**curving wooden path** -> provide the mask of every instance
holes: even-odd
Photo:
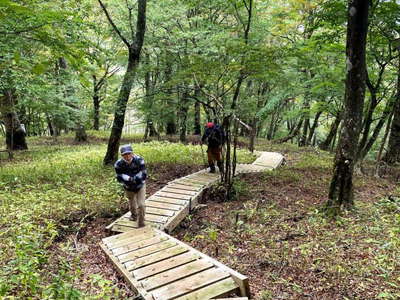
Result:
[[[136,223],[129,220],[129,212],[110,224],[107,228],[120,234],[108,237],[102,240],[101,247],[130,285],[140,293],[144,299],[153,300],[182,299],[195,300],[213,299],[235,294],[245,298],[233,298],[237,300],[246,299],[250,296],[249,286],[247,277],[231,269],[206,255],[165,233],[173,230],[198,204],[198,200],[204,190],[220,179],[220,175],[208,173],[206,169],[172,181],[163,188],[146,199],[146,227],[138,229]],[[258,158],[251,164],[237,164],[236,173],[260,172],[277,168],[284,162],[282,154],[269,152],[261,152]]]

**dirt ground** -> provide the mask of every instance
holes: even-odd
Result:
[[[338,226],[333,222],[320,227],[310,222],[310,217],[326,200],[331,173],[325,170],[292,168],[286,171],[284,166],[278,176],[263,174],[245,174],[240,176],[242,193],[237,200],[229,202],[219,202],[221,198],[217,189],[211,190],[204,194],[202,201],[204,207],[198,210],[191,218],[186,220],[174,233],[175,237],[184,241],[200,251],[224,263],[233,269],[248,276],[252,295],[257,299],[373,299],[379,292],[382,287],[378,276],[371,278],[341,276],[330,270],[329,264],[335,264],[334,259],[343,260],[351,267],[353,262],[358,263],[364,259],[368,259],[368,252],[354,244],[358,240],[357,232],[352,236],[347,236],[343,245],[335,245],[343,257],[332,258],[324,269],[318,260],[324,260],[328,254],[321,244],[321,251],[313,250],[307,255],[300,255],[304,245],[310,244],[318,248],[318,240],[326,241],[322,237],[326,231],[332,231],[331,240],[335,241],[335,232]],[[376,201],[395,188],[395,182],[371,177],[357,179],[356,197],[358,202]],[[358,285],[365,284],[365,280],[372,280],[367,288],[358,290]]]
[[[326,224],[321,228],[310,223],[310,216],[326,201],[327,189],[331,175],[329,171],[316,168],[296,168],[290,167],[297,158],[293,157],[286,166],[280,169],[278,176],[269,173],[240,175],[239,198],[229,202],[222,202],[218,188],[212,188],[204,193],[202,200],[203,205],[184,221],[172,234],[197,249],[249,277],[251,292],[255,299],[372,299],[379,288],[379,278],[367,289],[358,290],[357,285],[362,284],[363,278],[355,277],[352,283],[348,278],[321,266],[320,261],[326,249],[321,246],[321,251],[312,251],[309,256],[300,255],[303,245],[316,241],[321,237],[321,232],[332,230],[333,236],[338,225],[333,222]],[[84,247],[81,258],[82,273],[87,277],[91,274],[100,274],[105,278],[112,280],[123,293],[122,298],[134,297],[135,295],[105,256],[98,245],[100,239],[111,234],[103,229],[116,218],[110,217],[91,220],[79,236],[78,243]],[[370,177],[358,177],[356,187],[356,197],[359,202],[375,201],[394,189],[397,181]],[[158,171],[157,181],[148,181],[148,194],[152,194],[173,179],[196,171],[200,167],[182,166],[172,167],[161,165],[155,166]],[[367,258],[365,251],[358,249],[347,241],[339,245],[342,258],[350,264]],[[128,207],[123,207],[121,213],[126,211]],[[347,239],[357,238],[356,235]]]

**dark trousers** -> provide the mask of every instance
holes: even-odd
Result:
[[[207,150],[208,162],[210,169],[210,171],[215,171],[215,163],[216,161],[220,172],[223,172],[223,159],[222,146],[212,147],[209,146]]]

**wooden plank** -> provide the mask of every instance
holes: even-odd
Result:
[[[230,277],[230,274],[220,269],[212,268],[193,275],[172,283],[160,288],[153,290],[151,293],[154,299],[166,300],[175,298],[186,294],[197,289],[204,287],[213,283],[221,280]]]
[[[266,170],[271,170],[275,168],[273,167],[265,164],[259,163],[254,163],[253,165],[261,167],[265,169]]]
[[[197,181],[187,178],[182,178],[172,182],[179,184],[192,186],[199,187],[204,187],[205,185],[205,183]]]
[[[121,263],[119,263],[115,256],[113,256],[111,252],[107,249],[106,245],[100,242],[100,246],[102,249],[111,260],[114,265],[117,269],[123,276],[127,282],[132,288],[133,290],[137,290],[143,297],[146,300],[153,300],[153,297],[149,294],[148,294],[146,290],[141,287],[141,286],[124,267]]]
[[[142,286],[148,291],[155,289],[170,283],[200,272],[214,267],[212,263],[205,261],[207,260],[201,259],[203,260],[197,260],[164,272],[154,276],[148,278],[141,281]]]
[[[198,259],[200,257],[193,252],[188,252],[175,256],[169,259],[164,260],[136,270],[132,272],[132,273],[136,280],[141,280],[150,276],[152,276],[168,270],[188,263]]]
[[[228,278],[223,280],[222,280],[215,283],[206,287],[205,287],[181,297],[175,299],[177,300],[206,300],[215,298],[223,296],[227,294],[235,291],[238,287],[234,280]],[[242,298],[234,298],[235,300]],[[249,299],[246,296],[245,299]]]
[[[129,236],[126,238],[122,240],[113,241],[106,243],[107,247],[111,250],[127,245],[140,242],[146,240],[147,240],[159,235],[154,232],[147,232],[136,236]]]
[[[181,245],[189,250],[197,252],[201,257],[211,261],[214,265],[231,274],[232,278],[234,279],[240,290],[240,295],[246,297],[250,297],[250,289],[248,279],[247,277],[230,268],[205,254],[200,252],[186,244],[178,240],[173,237],[168,235],[160,230],[154,229],[157,232],[161,235],[165,235],[169,237],[170,240],[172,240],[176,241],[178,245]]]
[[[176,189],[191,191],[197,192],[195,191],[201,191],[202,189],[201,187],[197,187],[189,185],[184,185],[172,182],[171,182],[166,186],[168,187]]]
[[[148,200],[153,201],[165,203],[177,205],[183,206],[187,204],[189,200],[183,200],[171,198],[162,197],[155,194],[156,195],[152,195]]]
[[[146,211],[145,217],[145,221],[150,222],[165,224],[168,221],[169,217],[161,216],[160,215],[148,214]]]
[[[107,230],[112,230],[112,228],[117,221],[121,218],[125,216],[121,216],[121,217],[117,219],[111,223],[107,226],[106,227]]]
[[[128,271],[132,271],[142,267],[147,266],[166,259],[173,257],[182,253],[188,252],[188,249],[179,245],[180,246],[175,246],[164,251],[158,252],[138,259],[134,261],[129,261],[125,263],[125,266]]]
[[[137,221],[132,221],[124,217],[122,217],[117,220],[116,224],[130,227],[137,227]]]
[[[181,210],[182,211],[177,212],[177,213],[174,217],[169,219],[164,226],[164,230],[168,232],[172,232],[180,223],[183,219],[185,219],[188,214],[189,216],[190,211],[189,210],[189,205],[188,205]]]
[[[208,183],[215,181],[212,179],[213,180],[205,178],[201,176],[193,175],[194,174],[187,176],[186,179],[191,180],[198,181],[204,184],[210,184]]]
[[[141,227],[143,228],[139,228],[134,231],[127,233],[110,236],[102,239],[103,243],[108,244],[108,242],[114,242],[120,240],[121,240],[135,236],[147,233],[154,233],[154,232],[151,228],[147,227]]]
[[[215,173],[215,175],[211,176],[205,174],[212,174],[210,173],[195,173],[193,174],[188,176],[188,178],[196,178],[197,181],[197,178],[208,182],[216,181],[221,178],[220,175],[220,173]]]
[[[155,236],[155,237],[138,242],[134,243],[130,243],[119,247],[117,247],[111,250],[113,254],[113,255],[117,256],[133,251],[137,250],[156,244],[160,243],[167,240],[167,238],[165,237]]]
[[[133,227],[122,225],[118,225],[118,223],[115,223],[112,228],[111,230],[115,232],[125,233],[126,232],[136,229],[138,229],[138,227]]]
[[[212,173],[205,169],[204,169],[200,171],[192,174],[193,175],[203,176],[207,178],[217,178],[219,177],[219,173]]]
[[[159,192],[166,192],[170,193],[186,195],[193,196],[197,195],[200,192],[196,191],[191,191],[179,189],[168,187],[170,186],[168,186],[164,188]]]
[[[186,179],[188,180],[200,182],[204,185],[202,186],[208,186],[212,184],[214,182],[218,180],[208,180],[204,179],[204,180],[200,178],[196,177],[191,177]]]
[[[161,251],[166,249],[171,248],[177,245],[174,241],[167,240],[144,248],[132,251],[128,253],[123,254],[117,257],[121,263],[125,263],[129,261],[135,260]]]
[[[199,200],[203,194],[204,191],[203,191],[200,193],[191,200],[191,210],[196,207],[199,203]]]
[[[162,209],[151,207],[146,207],[146,213],[157,215],[171,217],[175,214],[175,211],[167,209]]]
[[[165,192],[161,191],[157,192],[151,197],[155,196],[165,198],[170,198],[182,200],[189,200],[193,197],[190,195],[186,195],[174,193]]]
[[[180,205],[171,204],[162,202],[152,201],[150,199],[145,202],[146,206],[146,210],[148,206],[149,207],[164,209],[167,209],[175,211],[180,211],[182,208],[182,206]]]

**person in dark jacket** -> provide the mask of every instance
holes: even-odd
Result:
[[[146,186],[145,181],[147,177],[147,173],[144,159],[138,155],[134,154],[131,145],[121,146],[120,151],[122,158],[117,161],[114,165],[117,180],[123,185],[126,195],[129,201],[129,205],[131,214],[131,220],[138,221],[138,227],[142,227],[145,226],[145,200]]]
[[[221,126],[213,123],[209,121],[206,125],[205,131],[200,142],[205,143],[207,140],[208,149],[207,147],[208,164],[210,168],[210,173],[216,173],[215,165],[215,161],[216,161],[220,172],[222,173],[224,172],[223,157],[222,148],[225,142],[226,138],[225,133]]]

